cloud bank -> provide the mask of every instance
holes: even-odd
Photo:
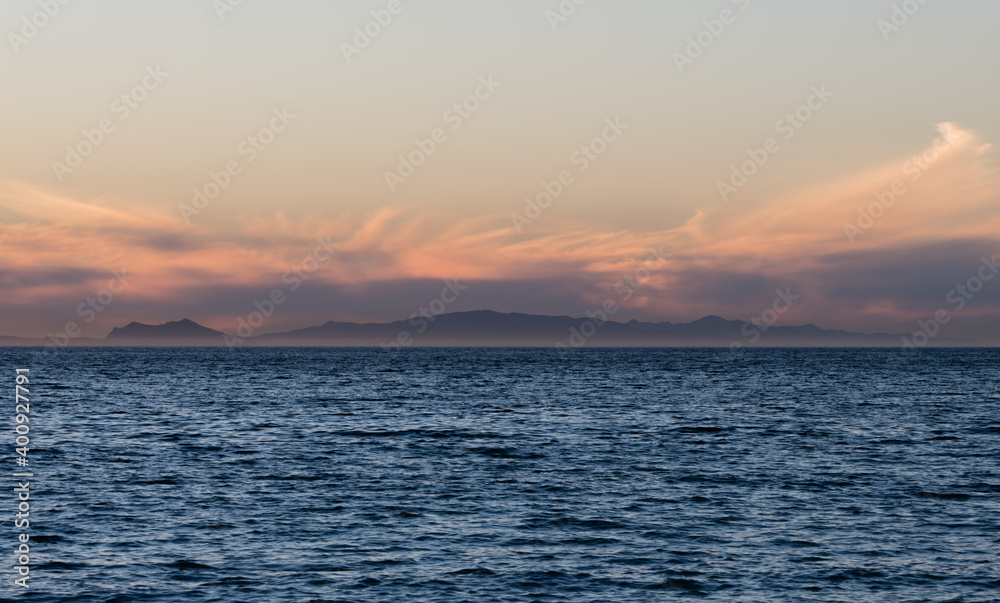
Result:
[[[776,288],[790,288],[803,298],[783,319],[786,324],[812,322],[824,327],[874,331],[897,329],[943,308],[948,291],[975,275],[982,258],[1000,254],[1000,186],[993,151],[972,132],[945,122],[923,148],[907,150],[883,165],[773,197],[765,204],[747,207],[731,202],[704,208],[681,227],[654,232],[608,231],[595,224],[572,223],[544,214],[520,234],[507,215],[447,216],[423,211],[416,205],[392,205],[367,214],[317,215],[299,217],[250,215],[232,224],[187,224],[175,214],[130,212],[98,199],[71,199],[14,182],[0,185],[0,249],[5,260],[0,276],[5,295],[4,333],[36,336],[77,316],[77,305],[102,289],[114,269],[135,275],[116,300],[87,325],[95,336],[131,319],[155,322],[187,317],[221,329],[228,329],[252,302],[276,287],[290,288],[289,272],[307,276],[289,296],[290,302],[268,327],[308,326],[332,319],[385,320],[406,317],[430,297],[443,279],[458,279],[472,285],[456,310],[477,308],[578,315],[615,295],[615,284],[629,278],[642,280],[619,317],[653,320],[691,320],[710,313],[744,320],[771,305]],[[1000,279],[984,289],[961,312],[968,325],[995,325],[1000,314]],[[322,243],[337,248],[328,260],[308,260]],[[667,261],[642,270],[651,250],[670,255]]]

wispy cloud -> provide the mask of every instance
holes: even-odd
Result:
[[[593,224],[566,223],[550,215],[529,234],[519,234],[506,216],[454,217],[405,205],[386,206],[368,214],[310,215],[293,219],[283,214],[250,216],[224,227],[190,226],[171,214],[130,212],[100,200],[77,200],[9,181],[0,186],[0,205],[11,218],[0,226],[0,248],[7,263],[1,277],[8,288],[7,305],[21,306],[78,298],[113,269],[125,269],[137,275],[126,296],[157,318],[173,317],[170,306],[188,302],[200,288],[244,290],[271,286],[321,238],[339,243],[336,257],[315,275],[316,295],[334,295],[315,306],[325,319],[359,312],[339,308],[333,291],[361,291],[385,284],[452,278],[495,284],[516,283],[526,310],[553,296],[549,286],[525,287],[524,283],[557,283],[587,307],[632,269],[651,248],[672,254],[667,266],[653,274],[635,298],[624,304],[647,318],[694,318],[711,312],[739,318],[773,296],[775,286],[794,285],[804,298],[786,319],[820,321],[826,326],[878,325],[921,313],[949,288],[925,273],[928,266],[961,275],[964,261],[978,262],[978,254],[1000,252],[1000,182],[992,149],[975,135],[952,124],[939,124],[939,150],[915,172],[914,156],[921,157],[934,141],[868,170],[777,196],[765,204],[743,208],[732,205],[704,208],[681,227],[657,232],[609,231]],[[857,223],[861,214],[898,180],[906,190],[852,241],[845,236],[845,225]],[[205,309],[213,317],[223,309]]]

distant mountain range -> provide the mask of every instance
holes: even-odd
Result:
[[[285,332],[240,337],[205,327],[187,319],[158,325],[150,325],[134,322],[111,331],[105,339],[81,338],[70,340],[69,345],[130,346],[385,346],[400,347],[423,346],[516,346],[549,347],[560,345],[568,347],[630,346],[643,347],[728,347],[737,342],[743,346],[808,347],[900,347],[903,335],[882,333],[866,334],[821,329],[815,325],[762,327],[742,321],[732,321],[711,315],[690,323],[604,322],[598,319],[477,311],[470,311],[385,323],[328,322],[323,325]],[[47,345],[53,341],[0,336],[0,346]],[[940,347],[977,347],[978,341],[943,338],[933,339],[930,345]]]

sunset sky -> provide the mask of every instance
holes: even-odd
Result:
[[[480,309],[580,316],[612,297],[623,307],[615,320],[687,321],[711,314],[745,321],[772,306],[778,288],[801,296],[779,323],[814,323],[824,328],[908,333],[943,309],[950,313],[943,334],[1000,344],[1000,278],[988,280],[958,308],[952,290],[984,274],[984,261],[1000,255],[1000,78],[1000,4],[983,0],[945,2],[742,0],[671,2],[647,0],[423,0],[375,1],[261,0],[59,1],[7,0],[0,15],[2,99],[0,163],[0,334],[41,337],[76,321],[85,335],[103,337],[113,326],[187,318],[226,331],[277,288],[288,297],[260,332],[311,326],[331,320],[384,321],[405,318],[438,297],[446,279],[469,286],[447,311]],[[615,285],[636,272],[653,248],[671,257],[642,276],[636,296],[616,299]],[[526,210],[526,199],[540,197],[545,208]]]

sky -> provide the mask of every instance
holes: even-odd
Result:
[[[998,3],[981,0],[705,1],[601,0],[241,0],[6,0],[0,13],[2,104],[0,119],[0,334],[37,337],[67,330],[97,338],[130,321],[157,323],[185,318],[228,332],[278,292],[282,300],[255,330],[266,333],[342,320],[379,322],[406,318],[438,299],[446,282],[463,288],[438,308],[582,316],[612,299],[620,308],[613,319],[684,322],[710,314],[747,321],[773,307],[780,291],[795,298],[776,322],[867,332],[924,332],[1000,344],[1000,285],[992,259],[1000,253],[1000,159]]]

